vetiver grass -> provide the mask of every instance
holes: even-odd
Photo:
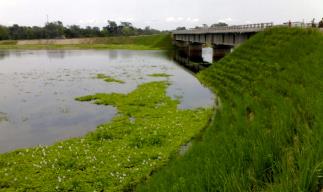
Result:
[[[323,34],[314,30],[279,28],[275,28],[256,35],[225,58],[199,74],[199,78],[216,92],[221,99],[221,107],[214,116],[214,121],[207,129],[201,141],[196,141],[191,149],[184,157],[180,157],[156,174],[144,184],[139,187],[137,191],[192,191],[196,192],[201,191],[284,191],[288,192],[295,191],[322,191],[323,187],[323,48]]]

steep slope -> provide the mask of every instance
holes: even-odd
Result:
[[[221,99],[221,109],[216,112],[213,122],[204,134],[202,141],[196,141],[188,154],[175,160],[169,165],[153,176],[146,184],[139,186],[138,191],[319,191],[323,189],[323,70],[323,34],[314,30],[275,28],[256,35],[225,58],[208,69],[198,74],[199,78],[216,92]]]

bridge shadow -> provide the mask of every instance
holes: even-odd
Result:
[[[214,63],[218,61],[218,59],[215,59],[213,56],[213,52],[212,48],[203,48],[202,53],[200,56],[196,57],[192,57],[188,55],[186,50],[184,50],[181,48],[175,48],[171,55],[172,55],[173,60],[180,65],[186,68],[195,73],[196,73],[211,66]]]
[[[192,60],[187,56],[182,54],[181,55],[179,51],[174,51],[173,56],[174,61],[175,61],[179,64],[187,68],[193,72],[197,73],[198,72],[212,65],[212,63],[207,61],[205,61],[202,59],[198,61],[196,60]]]

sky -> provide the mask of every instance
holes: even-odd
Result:
[[[161,30],[169,30],[174,29],[179,26],[191,27],[200,26],[204,24],[210,25],[214,23],[225,22],[231,25],[266,22],[272,22],[279,24],[289,21],[301,21],[310,22],[314,17],[317,22],[323,17],[323,0],[0,0],[0,24],[8,26],[14,24],[33,26],[43,26],[47,20],[52,21],[60,20],[66,25],[70,25],[74,24],[82,26],[97,26],[101,27],[106,25],[108,20],[113,20],[118,22],[123,21],[131,22],[137,27],[142,27],[149,26]]]

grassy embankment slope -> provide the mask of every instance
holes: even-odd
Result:
[[[171,38],[170,34],[157,34],[159,35],[136,36],[107,37],[103,38],[90,38],[85,40],[80,38],[80,42],[75,43],[75,41],[70,44],[60,44],[51,39],[49,44],[43,43],[37,43],[37,40],[33,41],[35,44],[27,41],[28,44],[19,44],[19,41],[0,41],[0,49],[42,49],[120,49],[143,50],[166,50],[170,49],[172,45],[171,42]],[[55,40],[58,41],[63,41],[65,40]],[[44,39],[43,42],[47,42]],[[66,41],[69,41],[68,38]],[[41,40],[38,41],[41,42]]]
[[[323,189],[323,70],[323,34],[312,30],[276,28],[256,35],[221,61],[199,74],[199,78],[220,96],[222,106],[215,116],[214,121],[207,130],[202,140],[195,143],[187,155],[174,161],[151,178],[147,184],[139,187],[138,191],[297,191],[319,191]]]

